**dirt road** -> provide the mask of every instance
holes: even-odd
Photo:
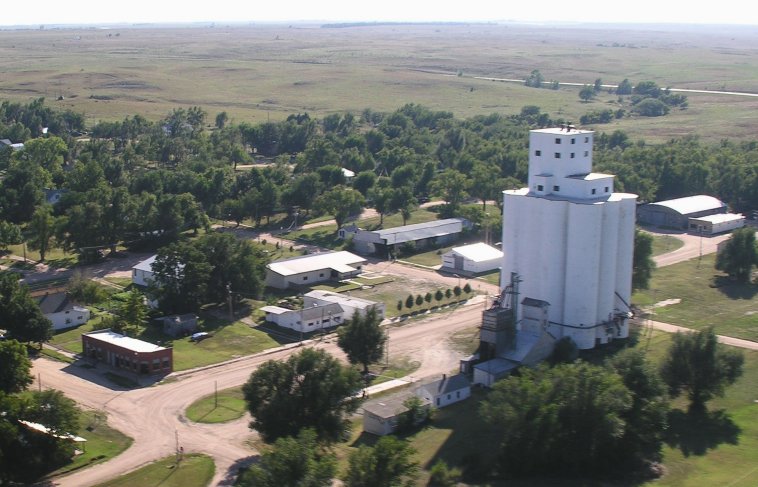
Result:
[[[217,464],[213,485],[229,485],[233,482],[237,469],[257,453],[244,444],[253,434],[247,427],[248,418],[217,425],[196,424],[189,421],[182,415],[186,407],[198,398],[212,393],[215,387],[222,389],[243,384],[255,368],[266,360],[286,358],[299,347],[290,347],[240,359],[218,366],[176,375],[176,380],[156,386],[133,390],[118,390],[104,380],[98,371],[39,358],[35,360],[33,374],[41,379],[42,386],[59,389],[85,406],[107,411],[110,425],[134,438],[134,443],[126,452],[107,462],[56,480],[56,485],[78,487],[93,485],[137,468],[154,460],[174,454],[177,443],[187,452],[201,452],[212,456]],[[480,323],[483,301],[479,300],[471,304],[408,325],[389,328],[389,357],[406,357],[420,362],[421,366],[414,374],[414,378],[448,373],[456,369],[461,355],[451,348],[447,338],[456,331],[476,326]],[[334,340],[311,343],[306,345],[325,349],[336,356],[343,357]]]

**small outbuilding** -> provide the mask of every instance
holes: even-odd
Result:
[[[415,393],[417,397],[437,408],[441,408],[469,398],[471,394],[471,385],[469,380],[463,373],[451,376],[444,375],[441,379],[425,384],[416,389]]]
[[[266,321],[273,323],[284,328],[288,328],[301,333],[308,333],[338,326],[344,322],[344,312],[340,305],[335,303],[326,303],[324,304],[314,304],[299,310],[294,310],[276,306],[265,306],[260,309],[266,313]]]
[[[397,429],[401,416],[409,410],[404,403],[414,395],[408,391],[401,393],[386,397],[379,400],[366,402],[363,406],[363,431],[380,436],[391,434]],[[422,399],[422,407],[428,410],[432,404]]]
[[[157,320],[162,323],[163,329],[163,333],[169,336],[175,337],[186,336],[196,332],[198,325],[198,316],[189,312],[188,314],[176,315],[172,315],[159,318]]]
[[[715,197],[704,195],[691,196],[641,205],[637,210],[637,218],[640,223],[654,226],[681,229],[689,229],[689,219],[718,214],[727,213],[727,205]]]
[[[324,305],[332,303],[339,305],[344,313],[343,320],[353,319],[352,318],[356,312],[363,317],[368,310],[373,308],[376,312],[380,320],[384,319],[386,307],[384,303],[350,296],[345,294],[322,290],[314,290],[307,293],[303,296],[304,304],[305,308],[316,305]]]
[[[689,219],[689,228],[690,232],[702,235],[713,235],[731,231],[745,226],[745,215],[729,213],[724,213]]]
[[[472,244],[453,248],[448,252],[442,255],[442,266],[441,270],[452,272],[456,272],[471,275],[487,272],[498,269],[502,265],[503,255],[503,251],[482,242]]]

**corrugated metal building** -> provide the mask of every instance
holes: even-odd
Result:
[[[353,237],[354,250],[360,254],[386,257],[397,254],[398,247],[403,244],[413,242],[419,248],[436,245],[442,246],[447,245],[455,241],[464,229],[470,227],[470,221],[461,218],[446,219],[373,231],[358,231]]]
[[[727,204],[714,197],[703,194],[646,204],[641,206],[637,209],[638,221],[643,224],[680,229],[689,229],[689,218],[695,218],[727,212]]]

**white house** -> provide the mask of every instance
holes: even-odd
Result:
[[[324,305],[330,303],[334,303],[339,305],[343,311],[345,320],[351,319],[356,312],[363,316],[369,309],[374,308],[380,320],[384,319],[386,307],[384,303],[369,300],[324,290],[314,290],[307,293],[303,296],[305,308],[315,305]]]
[[[132,267],[132,282],[137,285],[147,287],[154,277],[152,266],[158,255],[154,255]]]
[[[409,410],[403,403],[414,395],[408,391],[383,398],[377,401],[372,401],[364,403],[363,408],[363,431],[380,436],[387,435],[393,433],[397,428],[399,420],[402,414]],[[431,404],[422,398],[422,407],[426,409],[430,408]]]
[[[532,130],[530,134],[528,187],[503,192],[503,261],[501,271],[501,289],[506,289],[512,281],[518,284],[513,297],[514,318],[517,327],[523,327],[522,319],[532,314],[541,316],[547,332],[555,338],[570,336],[580,349],[589,349],[612,340],[628,336],[635,223],[636,195],[613,192],[614,175],[592,172],[593,131],[564,127]],[[526,309],[536,306],[538,310]]]
[[[362,268],[368,263],[366,259],[346,251],[320,253],[271,262],[266,267],[266,285],[281,289],[299,285],[307,285],[330,280],[341,280],[356,276],[362,272]]]
[[[266,320],[284,328],[288,328],[301,333],[307,333],[337,326],[344,322],[344,312],[338,304],[334,303],[319,304],[312,305],[299,310],[293,310],[277,306],[265,306],[260,309],[266,313]]]
[[[483,242],[452,248],[449,252],[442,255],[442,270],[453,272],[458,272],[470,275],[491,271],[501,267],[503,256],[503,252]]]
[[[36,297],[38,303],[42,312],[52,323],[54,331],[78,326],[87,322],[90,318],[90,310],[84,307],[74,304],[65,292],[59,292],[57,293],[40,295]]]
[[[415,393],[417,397],[437,408],[441,408],[466,399],[471,396],[471,385],[469,380],[463,373],[452,376],[443,375],[441,379],[425,384],[416,389]]]

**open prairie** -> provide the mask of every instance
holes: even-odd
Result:
[[[514,115],[525,105],[536,105],[552,116],[576,121],[587,111],[618,107],[616,96],[603,91],[595,100],[585,104],[578,97],[579,86],[562,86],[557,90],[526,88],[523,83],[487,81],[476,77],[523,79],[537,68],[548,82],[591,84],[599,77],[606,84],[616,84],[627,77],[633,84],[651,79],[662,87],[758,93],[758,31],[745,27],[593,26],[545,26],[518,24],[470,24],[370,25],[334,28],[315,25],[218,25],[20,30],[0,30],[0,99],[23,101],[42,96],[52,105],[85,112],[88,124],[138,114],[155,120],[177,107],[200,106],[212,116],[225,110],[234,121],[258,122],[304,111],[319,117],[334,111],[393,110],[406,103],[416,103],[464,117],[495,112]],[[754,137],[758,130],[758,97],[718,94],[688,93],[690,108],[657,118],[626,118],[596,128],[607,131],[619,128],[651,142],[694,133],[711,140]]]

